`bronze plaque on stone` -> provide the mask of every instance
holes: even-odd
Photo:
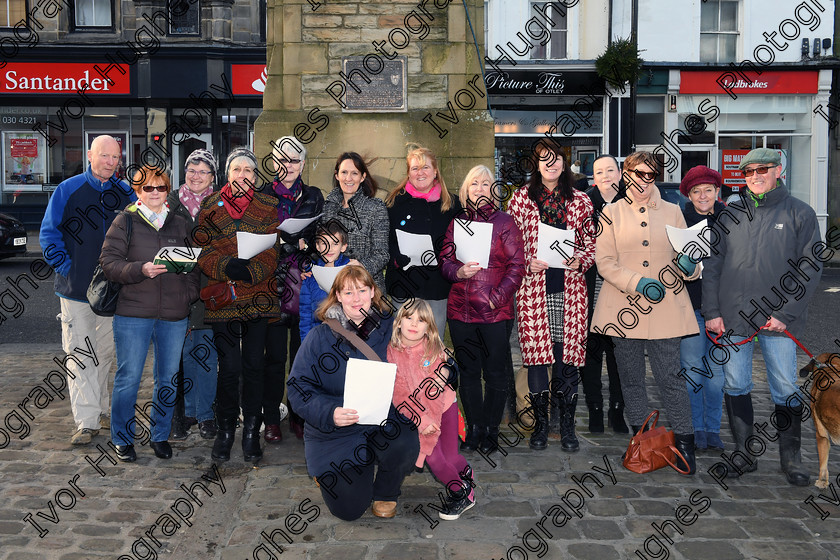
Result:
[[[378,55],[369,54],[365,56],[342,57],[343,76],[342,81],[346,87],[344,98],[345,105],[342,109],[343,112],[407,112],[406,93],[406,56],[398,56],[392,61]]]

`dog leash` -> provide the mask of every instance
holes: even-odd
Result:
[[[736,346],[745,344],[753,340],[754,337],[759,334],[760,331],[766,328],[766,326],[762,326],[752,335],[742,341],[730,344],[723,344],[719,343],[719,339],[723,336],[723,332],[719,333],[713,338],[710,331],[706,330],[707,337],[717,346]],[[797,344],[797,346],[809,357],[816,362],[815,356],[795,337],[786,329],[782,332]]]

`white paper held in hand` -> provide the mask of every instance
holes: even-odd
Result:
[[[574,230],[566,230],[539,223],[538,228],[538,240],[537,259],[547,262],[550,268],[559,268],[566,269],[570,268],[565,264],[566,260],[571,259],[574,255],[574,238],[575,234]]]
[[[317,215],[317,216],[309,218],[287,218],[276,228],[279,230],[291,234],[295,234],[301,231],[309,225],[320,218],[321,214]]]
[[[456,218],[453,225],[454,231],[453,237],[456,249],[456,257],[461,263],[478,262],[480,268],[484,269],[488,268],[491,246],[493,225],[489,223],[467,221]]]
[[[330,267],[313,265],[311,270],[316,281],[321,289],[326,292],[329,292],[333,284],[336,277],[340,271],[345,265],[334,267]]]
[[[277,237],[277,233],[267,234],[258,234],[247,232],[237,232],[236,240],[237,238],[238,258],[243,259],[249,259],[264,251],[273,247],[276,242]]]
[[[400,253],[411,258],[411,262],[402,268],[407,269],[413,266],[437,266],[437,261],[431,236],[427,234],[414,234],[397,229],[395,229]]]
[[[670,242],[676,252],[687,255],[695,261],[702,257],[708,257],[710,254],[711,241],[702,234],[707,225],[707,219],[704,219],[693,226],[685,229],[677,228],[666,224],[666,232]]]
[[[396,373],[396,364],[354,358],[350,358],[347,363],[345,382],[343,407],[356,410],[359,416],[359,424],[379,425],[387,419],[392,400]]]

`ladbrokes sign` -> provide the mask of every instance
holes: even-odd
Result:
[[[114,68],[106,75],[99,71],[96,63],[8,63],[0,72],[0,94],[59,94],[63,95],[74,94],[80,90],[84,90],[85,94],[125,95],[130,93],[130,65],[117,65],[122,72]]]

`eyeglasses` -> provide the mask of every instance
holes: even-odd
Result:
[[[156,190],[159,192],[166,192],[168,189],[166,185],[144,185],[142,188],[143,192],[150,193]]]
[[[656,178],[657,174],[656,172],[648,172],[642,171],[635,169],[629,172],[633,173],[640,179],[647,182],[652,182]]]
[[[294,165],[300,164],[302,160],[300,159],[283,159],[279,160],[281,164],[285,165],[287,163],[296,164]]]
[[[196,170],[192,170],[192,169],[186,171],[186,175],[189,176],[195,176],[197,175],[203,178],[207,176],[212,174],[212,171]]]
[[[770,169],[777,166],[765,166],[759,167],[752,169],[746,169],[742,170],[743,177],[749,177],[753,176],[753,174],[757,173],[763,175],[767,173]]]

